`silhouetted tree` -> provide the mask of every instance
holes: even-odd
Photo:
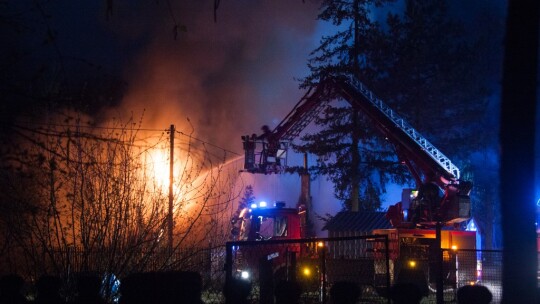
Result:
[[[352,1],[324,1],[319,19],[332,22],[337,28],[336,34],[324,37],[309,63],[312,73],[302,81],[301,87],[310,87],[328,74],[354,75],[405,118],[418,130],[458,164],[463,165],[472,152],[485,147],[491,133],[480,131],[486,128],[487,97],[491,89],[492,74],[495,70],[486,60],[496,57],[496,51],[486,52],[487,48],[495,48],[497,40],[490,36],[489,44],[480,34],[488,36],[494,25],[475,36],[467,32],[463,23],[450,14],[445,1],[405,1],[403,10],[395,13],[389,13],[385,21],[373,20],[373,13],[384,1]],[[347,104],[333,102],[315,122],[322,131],[302,136],[303,142],[296,146],[297,150],[318,155],[317,165],[309,169],[313,175],[325,175],[334,182],[336,197],[344,202],[346,208],[353,208],[357,199],[360,209],[373,210],[381,206],[380,198],[388,182],[406,183],[407,173],[399,162],[391,145],[384,141],[365,116],[352,110]]]
[[[173,253],[164,249],[168,217],[168,171],[164,172],[165,178],[154,173],[156,163],[168,169],[169,134],[163,129],[146,130],[141,122],[132,118],[112,119],[103,116],[103,108],[118,105],[127,84],[118,76],[116,63],[108,62],[108,66],[80,57],[78,51],[62,49],[59,39],[66,32],[54,27],[64,16],[53,15],[57,5],[45,2],[3,2],[0,22],[6,26],[0,28],[5,47],[0,50],[0,154],[0,265],[3,272],[11,271],[36,277],[44,273],[56,274],[65,279],[69,273],[88,270],[120,274],[147,269],[188,269],[209,266],[210,254],[205,255],[203,264],[198,254],[212,246],[220,246],[230,236],[229,209],[238,194],[231,192],[237,174],[224,167],[223,163],[230,155],[221,149],[208,146],[193,136],[193,129],[187,134],[177,131],[175,145],[175,172],[173,207],[174,236]],[[174,26],[181,31],[181,25],[175,21]],[[165,155],[156,161],[156,153]]]
[[[325,110],[323,117],[316,117],[315,123],[326,128],[317,134],[308,134],[302,137],[304,143],[294,147],[301,152],[308,152],[319,156],[316,166],[309,168],[313,175],[325,175],[333,182],[336,197],[342,201],[346,209],[359,210],[375,210],[381,207],[381,195],[390,177],[389,169],[396,173],[403,173],[395,165],[387,145],[376,137],[369,121],[346,105],[332,105]],[[310,87],[329,74],[338,74],[353,75],[361,79],[367,64],[369,47],[366,43],[370,40],[378,25],[370,16],[374,8],[393,1],[363,1],[359,0],[341,1],[328,0],[323,2],[319,20],[330,22],[338,28],[335,34],[323,37],[320,46],[314,51],[308,64],[312,73],[303,80],[301,87]]]
[[[0,222],[4,247],[1,262],[4,269],[29,274],[54,273],[65,277],[69,272],[88,271],[121,274],[145,270],[194,269],[206,272],[210,270],[209,252],[203,261],[198,253],[209,249],[209,244],[222,245],[228,238],[230,224],[225,212],[237,195],[231,192],[237,175],[223,166],[223,159],[213,157],[211,152],[187,135],[176,140],[175,157],[180,160],[174,168],[173,221],[173,253],[165,249],[168,214],[168,181],[164,182],[161,173],[168,177],[169,134],[164,131],[143,135],[139,127],[133,127],[132,121],[96,128],[83,124],[78,120],[60,125],[52,123],[40,127],[13,125],[12,129],[20,138],[13,146],[10,165],[0,172],[1,190],[9,195],[0,197],[1,206],[9,211],[0,215]],[[165,172],[155,171],[160,166],[166,168]]]
[[[373,36],[369,67],[365,81],[372,89],[445,154],[461,169],[461,179],[473,181],[474,187],[471,197],[472,213],[491,247],[492,226],[498,215],[498,202],[494,194],[497,182],[497,162],[491,160],[498,149],[497,136],[497,125],[493,122],[492,95],[496,93],[501,60],[502,20],[491,8],[478,13],[475,21],[464,22],[457,13],[451,11],[449,5],[455,4],[449,1],[429,1],[407,0],[404,12],[388,15],[385,28],[378,28]]]

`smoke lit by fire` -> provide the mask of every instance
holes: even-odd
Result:
[[[193,130],[197,137],[238,152],[241,148],[238,137],[245,132],[258,132],[261,126],[273,121],[278,122],[298,99],[301,94],[294,79],[307,74],[306,59],[317,42],[312,37],[315,29],[318,4],[310,1],[272,1],[262,2],[228,1],[221,4],[217,12],[217,23],[213,18],[213,7],[209,1],[175,1],[172,12],[161,7],[145,8],[119,3],[116,8],[132,15],[113,16],[108,28],[117,34],[123,43],[137,43],[137,51],[130,60],[123,59],[124,78],[129,82],[128,92],[120,106],[112,111],[110,115],[127,115],[144,113],[144,124],[154,128],[166,128],[170,123],[175,124],[178,130],[189,132]],[[171,31],[174,23],[171,19],[171,12],[175,16],[176,21],[187,29],[175,38]]]

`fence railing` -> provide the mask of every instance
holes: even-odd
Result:
[[[245,278],[252,283],[252,291],[249,296],[252,303],[274,303],[272,298],[279,281],[298,281],[302,287],[302,291],[300,303],[327,303],[329,292],[333,284],[340,281],[355,282],[361,291],[360,303],[389,303],[388,294],[389,287],[396,283],[410,281],[418,285],[425,284],[428,292],[421,303],[437,303],[436,297],[437,285],[436,278],[443,277],[443,297],[445,303],[455,303],[457,290],[462,286],[476,284],[485,285],[493,295],[493,303],[500,303],[502,295],[501,279],[502,251],[492,250],[462,250],[442,249],[443,262],[442,269],[437,265],[436,257],[430,254],[417,256],[413,259],[402,250],[402,255],[395,259],[391,259],[387,240],[379,235],[342,238],[261,241],[249,242],[235,242],[227,243],[226,278],[230,280]],[[422,274],[415,277],[414,273]]]
[[[500,303],[502,296],[502,260],[503,252],[499,250],[469,250],[465,249],[459,250],[443,249],[443,256],[451,258],[455,265],[455,270],[456,290],[463,286],[477,284],[485,286],[489,289],[493,297],[492,303]]]
[[[252,285],[251,299],[253,303],[272,303],[276,285],[281,280],[295,280],[302,285],[301,303],[327,303],[330,289],[336,282],[345,281],[355,283],[361,291],[361,302],[380,303],[388,303],[387,291],[411,267],[422,273],[430,292],[421,303],[436,303],[436,285],[433,278],[438,277],[437,270],[442,272],[445,303],[454,303],[457,290],[464,285],[479,284],[487,287],[493,295],[493,303],[500,303],[502,296],[502,251],[490,250],[442,249],[443,265],[442,270],[437,267],[432,255],[421,255],[425,251],[401,250],[401,257],[390,259],[392,249],[385,235],[373,235],[338,238],[301,239],[297,240],[274,240],[247,242],[228,242],[225,247],[205,248],[191,248],[177,251],[171,255],[166,252],[138,253],[138,267],[126,268],[119,278],[138,272],[167,271],[194,271],[201,274],[204,286],[204,304],[225,303],[222,291],[226,281],[247,275]],[[20,260],[11,259],[13,269],[23,271],[30,267],[40,267],[42,273],[65,276],[67,268],[72,273],[88,271],[98,273],[115,272],[113,264],[105,252],[90,252],[75,248],[70,250],[49,252],[42,265],[36,265],[30,257],[19,256]],[[415,258],[415,265],[411,264],[411,257]],[[29,263],[26,267],[22,267],[23,263]]]
[[[251,281],[252,291],[249,296],[252,303],[274,303],[274,295],[280,283],[294,281],[301,287],[300,303],[326,303],[331,286],[336,282],[345,281],[355,283],[361,291],[362,300],[366,301],[384,303],[388,301],[383,295],[387,293],[391,280],[388,250],[388,241],[387,236],[381,235],[351,237],[290,240],[276,240],[245,242],[229,242],[226,246],[227,253],[226,264],[226,281],[232,281],[245,279]]]
[[[106,248],[98,250],[87,250],[77,247],[72,247],[65,249],[45,249],[33,248],[32,252],[21,250],[17,251],[11,250],[16,254],[1,256],[0,261],[0,269],[6,273],[17,273],[26,278],[36,277],[42,274],[52,274],[62,276],[71,272],[94,272],[98,273],[111,272],[121,275],[138,272],[184,270],[208,272],[212,264],[212,260],[221,252],[224,256],[224,249],[222,246],[217,248],[181,248],[171,252],[167,250],[155,250],[151,251],[119,249],[114,250]]]

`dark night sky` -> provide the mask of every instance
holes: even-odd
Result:
[[[306,61],[309,53],[317,44],[320,34],[316,19],[318,4],[313,1],[221,1],[215,23],[213,1],[170,1],[173,7],[169,10],[166,1],[113,1],[112,15],[107,18],[106,1],[83,2],[62,0],[43,2],[38,8],[34,2],[14,4],[10,8],[21,13],[26,23],[32,26],[31,31],[11,36],[19,50],[33,48],[31,57],[36,61],[61,62],[68,79],[72,80],[88,76],[78,70],[82,61],[100,67],[99,72],[120,77],[127,82],[127,89],[120,105],[100,111],[101,117],[140,115],[144,112],[144,125],[148,128],[165,128],[174,123],[179,130],[189,130],[185,118],[190,119],[198,136],[208,141],[240,153],[239,135],[245,133],[259,132],[260,126],[279,122],[302,94],[295,79],[307,73]],[[48,27],[56,34],[54,44],[40,45]],[[175,23],[186,28],[174,39],[173,28]]]

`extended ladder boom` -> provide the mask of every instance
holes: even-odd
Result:
[[[460,178],[460,172],[457,166],[446,156],[394,111],[358,80],[352,77],[331,76],[324,79],[315,87],[309,90],[274,130],[260,136],[243,136],[246,152],[246,170],[255,173],[271,173],[284,171],[286,159],[279,159],[284,155],[290,141],[299,136],[302,130],[313,121],[328,104],[329,100],[338,96],[350,103],[352,107],[368,116],[374,123],[379,131],[394,144],[401,159],[408,167],[418,184],[428,181],[434,181],[441,187]],[[259,163],[255,159],[255,147],[257,143],[262,144],[263,148],[259,155]]]
[[[350,78],[348,82],[351,85],[359,92],[382,113],[389,119],[410,138],[415,142],[443,168],[452,176],[456,179],[460,179],[460,172],[457,166],[454,165],[448,157],[447,157],[409,124],[388,106],[363,84],[355,78]]]
[[[354,78],[336,77],[330,77],[325,80],[326,84],[334,89],[334,93],[348,101],[352,107],[368,116],[377,128],[395,147],[399,157],[404,162],[415,179],[418,185],[429,182],[433,182],[442,188],[449,184],[454,183],[460,178],[460,170],[441,151],[436,148],[424,137],[363,84]]]
[[[339,97],[347,101],[356,111],[361,112],[371,119],[376,129],[394,145],[399,158],[408,168],[416,182],[420,197],[417,203],[425,207],[412,207],[418,217],[414,222],[438,220],[456,223],[467,219],[470,215],[470,205],[469,194],[472,187],[470,182],[460,181],[460,171],[446,156],[358,80],[352,77],[331,76],[322,79],[317,86],[309,90],[280,124],[272,131],[268,131],[260,136],[243,136],[245,153],[245,170],[254,173],[279,173],[286,170],[286,152],[288,143],[298,136],[305,127],[327,106],[329,101]],[[437,187],[445,192],[441,202],[434,202],[437,191],[432,188]],[[423,210],[429,210],[430,215],[425,218]],[[430,204],[437,204],[436,210],[431,210]],[[257,146],[262,146],[261,150],[257,153]],[[260,158],[256,163],[256,156]]]

